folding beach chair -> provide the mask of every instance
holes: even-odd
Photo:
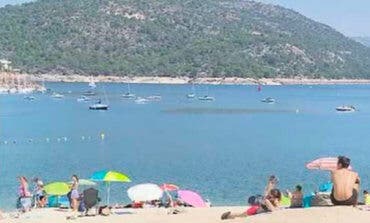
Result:
[[[89,210],[93,208],[93,207],[97,207],[96,208],[95,216],[98,212],[98,203],[100,202],[100,198],[98,196],[98,190],[97,190],[93,188],[90,188],[83,191],[83,193],[82,203],[83,203],[85,210],[85,215],[88,215]]]

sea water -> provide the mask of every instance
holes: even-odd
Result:
[[[65,99],[52,99],[49,94],[35,94],[36,101],[25,100],[23,95],[0,95],[0,209],[11,209],[15,207],[18,183],[17,176],[26,176],[30,181],[34,177],[41,177],[45,183],[56,181],[69,181],[72,174],[76,174],[81,178],[89,178],[95,170],[118,170],[131,177],[132,183],[112,183],[111,203],[129,203],[126,191],[130,186],[141,183],[174,183],[182,188],[196,191],[216,205],[243,205],[250,194],[262,193],[268,176],[273,174],[279,177],[279,189],[293,189],[296,184],[302,184],[306,194],[317,189],[318,185],[329,180],[329,173],[322,171],[305,170],[305,163],[319,157],[346,155],[352,159],[354,169],[360,173],[363,188],[370,188],[369,160],[370,155],[370,85],[292,86],[264,86],[260,92],[256,86],[243,86],[227,85],[217,86],[195,85],[196,96],[214,96],[216,101],[201,101],[185,97],[193,88],[189,85],[169,85],[131,84],[131,92],[139,96],[162,95],[162,100],[139,104],[121,97],[127,90],[126,84],[98,84],[97,90],[102,101],[109,104],[109,111],[94,111],[87,109],[91,102],[77,102],[77,98],[88,89],[87,83],[46,83],[47,88],[65,95]],[[334,107],[350,103],[360,110],[353,113],[337,113]],[[261,103],[262,98],[271,97],[277,99],[275,104]],[[105,186],[100,184],[100,196],[105,199]]]

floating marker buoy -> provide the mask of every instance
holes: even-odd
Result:
[[[68,141],[67,137],[63,137],[63,139],[66,143],[67,139]]]
[[[104,140],[105,138],[105,134],[103,133],[101,133],[101,139]]]

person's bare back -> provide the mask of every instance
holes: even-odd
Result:
[[[332,180],[334,189],[333,194],[334,194],[334,198],[339,201],[344,201],[350,199],[353,194],[353,189],[356,189],[358,193],[358,183],[359,178],[357,173],[344,168],[342,169],[336,170],[332,172]]]
[[[356,206],[358,201],[360,179],[357,173],[348,169],[350,162],[349,158],[343,156],[339,156],[338,159],[337,170],[331,171],[331,176],[333,184],[333,189],[331,195],[331,200],[334,205],[352,205]]]

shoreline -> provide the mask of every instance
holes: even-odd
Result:
[[[245,211],[247,207],[236,206],[199,208],[183,208],[180,213],[168,215],[167,210],[163,208],[131,209],[112,209],[113,214],[109,216],[101,216],[81,217],[74,221],[86,223],[118,223],[122,222],[139,223],[187,223],[191,222],[204,223],[240,223],[244,222],[263,223],[295,223],[299,221],[301,223],[347,223],[353,221],[357,223],[368,223],[370,216],[370,211],[363,211],[353,207],[338,206],[336,207],[320,207],[293,209],[285,209],[270,213],[260,214],[248,217],[222,221],[220,218],[221,214],[227,211],[231,211],[234,213],[240,213]],[[72,214],[67,210],[61,210],[50,208],[47,209],[37,209],[22,215],[18,218],[12,218],[10,213],[6,213],[6,219],[0,220],[0,222],[15,223],[47,223],[52,222],[63,223],[73,222],[65,219]]]
[[[341,85],[364,84],[370,84],[370,79],[328,79],[290,78],[263,78],[259,79],[234,77],[219,78],[205,77],[196,78],[182,77],[169,77],[147,76],[138,76],[134,77],[126,76],[101,76],[103,75],[96,76],[74,75],[46,74],[41,74],[37,75],[29,75],[32,80],[38,82],[65,82],[69,83],[80,82],[84,82],[89,83],[92,79],[94,82],[117,83],[126,83],[149,84],[189,84],[193,83],[198,84],[225,85],[268,85],[272,86],[279,85]]]

